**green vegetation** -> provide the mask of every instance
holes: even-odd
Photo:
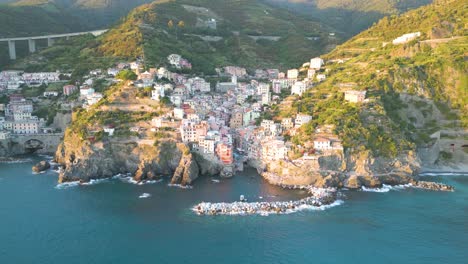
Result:
[[[344,0],[269,0],[267,1],[281,6],[285,6],[299,13],[313,17],[325,22],[347,35],[352,36],[370,27],[376,21],[387,15],[397,14],[433,2],[430,0]]]
[[[437,121],[431,119],[434,109],[423,101],[417,102],[409,101],[427,117],[423,129],[416,130],[413,121],[419,121],[408,117],[407,104],[401,98],[406,95],[417,96],[434,101],[437,108],[447,120],[457,120],[461,118],[464,126],[468,126],[468,103],[466,79],[467,71],[465,56],[467,49],[466,44],[468,32],[464,26],[468,21],[463,11],[464,5],[463,1],[436,1],[436,3],[401,15],[383,19],[373,27],[356,36],[325,56],[326,60],[349,58],[345,63],[327,64],[327,80],[296,100],[291,106],[277,109],[273,113],[275,118],[292,116],[299,112],[313,115],[313,121],[302,128],[300,132],[292,138],[293,142],[302,144],[313,139],[315,128],[324,125],[334,125],[336,134],[343,140],[344,147],[351,151],[370,150],[375,155],[393,157],[404,151],[415,149],[415,144],[426,144],[431,141],[429,135],[440,129]],[[420,31],[423,35],[420,40],[458,36],[436,43],[413,41],[403,45],[381,44],[406,33]],[[351,104],[344,101],[343,92],[347,89],[367,90],[367,97],[370,101],[364,104]],[[356,88],[342,88],[340,84],[355,83]],[[452,108],[458,109],[459,115]]]
[[[126,81],[131,80],[135,80],[137,79],[137,75],[131,70],[124,70],[120,72],[115,76],[118,78],[118,79]]]
[[[286,10],[274,8],[256,1],[199,0],[195,1],[181,0],[177,1],[161,1],[139,7],[130,13],[123,22],[113,29],[101,39],[96,51],[103,56],[113,56],[129,59],[144,57],[148,65],[165,65],[168,54],[177,53],[192,62],[194,71],[213,75],[215,67],[233,64],[252,68],[263,67],[279,67],[285,68],[302,63],[304,56],[311,57],[322,53],[327,45],[334,44],[336,40],[327,40],[326,28],[317,23],[299,16],[295,16]],[[208,30],[198,26],[197,19],[205,20],[212,17],[208,15],[195,14],[189,9],[184,8],[183,4],[199,7],[207,7],[218,19],[218,30]],[[282,37],[279,41],[267,40],[253,40],[247,35],[274,35]],[[223,37],[218,41],[206,41],[199,37],[208,33],[212,36]],[[305,37],[323,35],[323,40],[313,42]],[[177,25],[183,22],[183,27]],[[240,34],[233,34],[236,30]]]

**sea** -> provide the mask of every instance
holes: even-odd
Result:
[[[468,263],[468,176],[452,174],[427,174],[425,180],[447,183],[456,187],[455,192],[434,192],[405,187],[355,191],[343,190],[340,202],[328,208],[304,210],[289,214],[263,216],[259,215],[239,216],[198,216],[190,209],[199,202],[234,202],[242,195],[250,201],[273,201],[301,199],[307,195],[304,191],[286,190],[268,184],[253,170],[247,170],[230,179],[203,177],[197,180],[192,188],[180,188],[176,186],[168,186],[168,179],[139,185],[123,177],[94,182],[85,186],[75,184],[57,185],[57,173],[51,170],[39,175],[32,173],[31,166],[45,157],[23,157],[18,162],[0,163],[0,263],[8,264],[33,263],[88,263],[270,263]]]

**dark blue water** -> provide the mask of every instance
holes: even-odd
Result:
[[[468,176],[432,177],[432,179],[456,186],[455,193],[432,192],[410,189],[385,193],[347,192],[344,204],[322,211],[305,211],[294,214],[274,216],[227,216],[203,217],[195,215],[189,210],[191,206],[202,201],[235,201],[243,193],[252,201],[263,195],[266,199],[294,199],[302,197],[303,193],[283,190],[266,184],[252,170],[216,184],[209,178],[200,179],[192,190],[187,190],[167,187],[167,182],[141,186],[125,183],[115,180],[94,185],[60,189],[55,189],[57,176],[52,172],[33,176],[30,163],[17,164],[0,164],[0,263],[468,263]],[[153,195],[146,200],[137,197],[144,192]]]

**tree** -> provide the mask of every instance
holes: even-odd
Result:
[[[174,23],[173,20],[169,20],[168,25],[169,28],[173,28],[174,27]]]
[[[180,28],[184,28],[185,26],[185,22],[181,20],[181,21],[178,22],[178,27]]]
[[[120,72],[116,75],[116,78],[126,81],[129,80],[136,80],[137,78],[137,76],[133,71],[129,70],[124,70]]]

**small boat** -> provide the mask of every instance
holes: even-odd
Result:
[[[148,193],[144,193],[139,196],[140,199],[148,198],[152,195]]]
[[[247,200],[244,195],[240,195],[240,201],[243,202],[247,201]]]

